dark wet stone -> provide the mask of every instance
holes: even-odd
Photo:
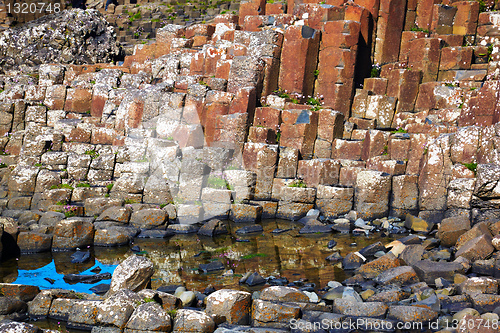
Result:
[[[94,293],[99,295],[104,294],[109,291],[110,285],[111,284],[99,284],[89,289],[90,291],[94,292]]]
[[[422,240],[416,235],[408,235],[408,236],[398,239],[401,242],[406,245],[415,244],[421,244],[422,242]]]
[[[98,267],[93,268],[95,269],[90,270],[90,272],[95,273],[100,273],[102,269],[98,266]]]
[[[301,223],[305,225],[309,222],[313,221],[317,221],[317,218],[314,216],[307,216],[300,218],[297,222]]]
[[[50,278],[47,277],[43,279],[47,281],[51,284],[54,284],[55,280],[51,278]]]
[[[227,234],[228,232],[226,227],[223,222],[217,219],[213,219],[203,224],[203,225],[198,231],[198,235],[206,236],[211,237],[223,234]]]
[[[169,229],[165,230],[155,230],[141,229],[141,230],[140,234],[136,237],[141,238],[154,238],[159,239],[168,237],[172,236],[176,233]]]
[[[286,277],[283,277],[279,278],[271,278],[268,280],[268,284],[269,284],[272,286],[286,286],[289,282],[287,278]]]
[[[332,232],[332,226],[330,225],[326,225],[316,220],[314,220],[309,222],[298,232],[301,234],[305,234],[324,233],[328,233]]]
[[[342,266],[344,270],[351,270],[359,268],[364,262],[362,258],[354,252],[352,252],[348,254],[347,255],[343,260]]]
[[[333,262],[335,262],[343,260],[342,256],[337,252],[335,252],[325,258],[327,260]]]
[[[373,257],[376,252],[381,251],[385,252],[385,246],[380,242],[376,242],[365,247],[358,251],[362,256],[367,257]]]
[[[334,248],[337,244],[338,243],[334,240],[330,240],[327,245],[327,248],[330,249]]]
[[[206,273],[214,271],[221,270],[225,269],[225,268],[222,262],[218,261],[214,261],[207,264],[200,264],[199,266],[199,270],[204,271],[202,272]]]
[[[286,229],[277,228],[272,231],[271,232],[271,233],[276,234],[278,234],[286,232],[292,230],[292,228]]]
[[[257,225],[252,225],[246,226],[241,228],[236,231],[236,234],[244,234],[261,232],[263,231],[263,227],[260,225],[259,225],[255,224]]]
[[[171,294],[173,295],[175,293],[176,289],[180,287],[185,287],[182,285],[168,285],[166,286],[161,286],[157,288],[157,292],[158,291],[166,293]]]
[[[135,245],[136,246],[131,247],[131,251],[134,252],[141,252],[141,250],[139,246]]]
[[[210,285],[206,287],[203,293],[203,294],[208,295],[209,295],[217,290],[211,285]]]
[[[305,286],[298,289],[301,291],[314,292],[315,290],[315,288],[311,286]]]
[[[71,255],[72,261],[71,259],[71,263],[83,263],[88,261],[89,259],[90,261],[90,251],[84,251],[86,252],[80,251],[78,251]]]
[[[98,282],[102,280],[111,279],[112,276],[111,273],[103,273],[101,274],[84,275],[76,274],[67,274],[62,278],[68,283],[89,283],[89,284]]]
[[[244,283],[248,285],[249,286],[254,286],[266,283],[266,280],[256,272],[254,272],[247,277],[240,280],[240,283]]]
[[[236,239],[236,242],[250,242],[250,240],[248,239]]]

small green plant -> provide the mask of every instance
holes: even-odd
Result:
[[[96,82],[95,80],[91,80],[90,82],[93,86]]]
[[[165,139],[172,141],[174,140],[173,136],[169,136]]]
[[[254,253],[256,254],[251,254],[242,256],[239,258],[244,260],[246,259],[250,259],[258,257],[264,257],[268,256],[264,253]]]
[[[0,168],[5,168],[8,166],[6,164],[2,162],[1,164],[0,162]]]
[[[114,183],[109,183],[111,184],[107,184],[106,187],[108,190],[109,191],[111,191],[112,187],[113,189]]]
[[[402,133],[409,133],[403,128],[399,128],[396,130],[391,132],[391,134]]]
[[[306,183],[303,180],[297,179],[295,180],[287,186],[290,187],[307,188],[307,187]]]
[[[110,197],[110,195],[111,194],[107,193],[104,195],[106,198]]]
[[[319,74],[319,70],[317,69],[316,69],[313,74],[315,78],[318,78]]]
[[[134,199],[128,198],[124,200],[124,203],[127,204],[134,204],[138,202]]]
[[[97,150],[91,149],[93,150],[88,150],[83,153],[86,155],[88,155],[92,158],[90,159],[94,159],[98,157],[99,155],[100,154],[95,151]]]
[[[276,142],[278,142],[279,144],[281,136],[281,132],[279,129],[276,133]]]
[[[471,162],[473,163],[462,163],[462,165],[463,165],[468,169],[474,172],[474,176],[475,174],[476,176],[477,164],[476,162]]]
[[[411,28],[411,31],[418,32],[430,33],[429,32],[429,30],[427,29],[425,29],[418,27],[415,26]]]
[[[207,187],[213,188],[216,189],[227,189],[231,190],[232,189],[228,182],[224,179],[220,177],[211,175],[211,176],[208,177],[207,183]]]
[[[59,184],[57,185],[53,185],[49,188],[52,189],[68,189],[72,190],[74,189],[71,185],[67,184]]]
[[[91,187],[90,184],[82,182],[80,184],[79,182],[76,186],[77,188],[81,187],[85,187],[87,188]]]
[[[168,205],[168,204],[163,203],[165,204],[160,204],[160,209],[162,209]]]
[[[381,70],[381,66],[378,64],[373,64],[372,66],[370,78],[375,78],[380,77]]]
[[[199,83],[201,85],[208,86],[208,84],[202,80],[200,80]]]
[[[58,210],[58,212],[62,212],[65,216],[67,218],[71,217],[76,216],[77,207],[68,205],[64,205],[64,206],[62,210]]]
[[[388,155],[388,147],[386,144],[383,149],[383,151],[382,155]]]
[[[476,0],[479,4],[479,13],[485,12],[490,10],[490,9],[487,5],[483,0]]]
[[[168,310],[167,313],[171,318],[175,318],[175,317],[177,313],[177,309],[171,309],[173,310]]]
[[[152,298],[146,297],[145,296],[144,301],[145,303],[154,302],[156,301]]]
[[[64,199],[63,201],[60,201],[56,202],[56,205],[62,206],[67,205],[67,203]]]
[[[277,88],[279,89],[273,92],[279,97],[282,98],[290,98],[290,95],[284,90],[280,88]]]
[[[141,12],[139,9],[135,14],[131,14],[129,11],[128,15],[129,13],[129,21],[132,22],[136,20],[137,20],[141,19]]]

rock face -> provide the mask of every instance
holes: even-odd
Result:
[[[128,289],[134,291],[138,291],[145,288],[150,283],[150,279],[154,272],[153,263],[146,258],[133,255],[122,262],[115,270],[112,278],[109,293],[110,295],[122,289]]]
[[[226,289],[222,289],[210,294],[206,299],[206,313],[211,316],[215,316],[224,320],[229,324],[245,325],[249,323],[250,309],[251,303],[252,301],[250,293],[242,291],[237,291]]]
[[[114,29],[97,10],[91,10],[71,9],[43,17],[18,28],[5,30],[0,36],[0,46],[1,68],[4,73],[27,66],[37,66],[41,64],[57,63],[76,64],[103,63],[109,62],[119,55],[121,51],[117,44]]]

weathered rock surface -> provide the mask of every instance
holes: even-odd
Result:
[[[0,54],[3,58],[3,72],[20,69],[20,65],[29,66],[36,66],[41,64],[60,63],[84,64],[93,63],[108,63],[120,54],[120,49],[117,44],[114,29],[97,10],[90,10],[72,9],[43,17],[19,28],[5,30],[0,37]]]

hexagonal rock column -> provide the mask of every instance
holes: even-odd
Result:
[[[308,211],[314,207],[313,203],[315,199],[316,193],[316,189],[312,188],[288,187],[284,187],[281,191],[281,197],[278,206],[278,210],[276,216],[278,218],[286,219],[291,220],[297,220],[306,215]]]
[[[381,172],[368,170],[366,171],[362,171],[357,174],[355,190],[355,209],[358,213],[358,218],[369,219],[373,219],[386,216],[389,211],[389,196],[391,189],[391,175]]]
[[[349,117],[349,111],[353,96],[354,90],[354,69],[356,64],[357,50],[357,46],[359,38],[360,26],[360,22],[339,20],[340,21],[329,21],[324,23],[322,29],[322,40],[319,54],[318,75],[315,87],[315,95],[324,96],[324,104],[343,113],[345,117]]]
[[[312,95],[313,90],[314,74],[316,67],[320,38],[320,32],[307,26],[302,26],[294,25],[287,28],[285,32],[281,57],[281,62],[279,80],[279,87],[287,92],[305,95]]]

